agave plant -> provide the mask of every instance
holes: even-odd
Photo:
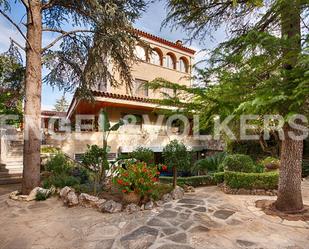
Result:
[[[204,159],[198,160],[191,169],[192,173],[205,174],[207,174],[211,172],[214,172],[218,171],[218,168],[226,156],[228,154],[225,152],[220,152],[218,153],[217,153]]]

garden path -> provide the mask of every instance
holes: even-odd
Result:
[[[280,248],[293,249],[308,248],[309,234],[309,222],[283,220],[277,217],[267,216],[254,205],[255,201],[261,199],[273,199],[274,197],[255,196],[227,195],[223,193],[216,187],[205,187],[196,189],[195,193],[186,194],[184,199],[171,202],[150,211],[145,211],[132,214],[103,214],[94,210],[80,207],[70,208],[65,207],[56,197],[43,202],[22,203],[8,200],[7,191],[0,186],[0,249],[7,249],[83,249],[106,249],[110,248],[117,249],[141,249],[145,248],[156,249],[168,249],[243,248]],[[304,180],[303,185],[304,202],[309,206],[309,180]]]

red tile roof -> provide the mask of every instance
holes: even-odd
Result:
[[[141,36],[157,42],[173,47],[183,51],[191,54],[194,55],[196,51],[192,49],[186,47],[180,44],[173,42],[167,40],[160,37],[154,35],[141,30],[135,29],[136,33]]]
[[[42,110],[41,113],[42,116],[55,116],[62,117],[66,117],[66,112],[51,111],[47,110]]]
[[[100,97],[104,97],[108,98],[119,99],[133,101],[148,103],[158,103],[158,101],[157,100],[143,97],[133,96],[121,94],[111,93],[110,92],[96,91],[92,90],[91,93],[92,91],[93,96]]]

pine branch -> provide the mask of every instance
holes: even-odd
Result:
[[[22,36],[26,41],[30,47],[32,49],[33,49],[29,41],[18,25],[3,11],[0,8],[0,14],[1,14],[12,24],[13,24]]]
[[[29,4],[28,1],[24,0],[21,0],[21,1],[27,10],[29,8]]]
[[[84,29],[70,31],[66,32],[62,30],[58,30],[46,29],[42,31],[46,31],[62,33],[62,35],[61,35],[54,40],[54,41],[49,44],[44,48],[42,49],[42,53],[43,53],[52,47],[59,41],[65,37],[72,34],[79,33],[85,33],[89,32],[90,33],[94,33],[94,31],[92,30],[82,30]]]
[[[42,10],[43,10],[53,7],[56,1],[57,0],[51,0],[42,5]]]
[[[24,47],[19,43],[10,37],[10,41],[13,43],[14,43],[20,48],[24,51],[26,52],[26,48]]]

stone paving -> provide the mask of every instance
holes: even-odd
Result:
[[[122,213],[118,214],[104,214],[94,210],[80,207],[70,208],[64,207],[61,201],[55,198],[42,202],[21,203],[7,199],[7,194],[0,188],[0,210],[1,214],[0,221],[0,249],[80,249],[84,248],[91,249],[172,249],[239,248],[281,248],[292,249],[308,248],[309,236],[309,222],[283,220],[277,217],[267,216],[254,205],[255,201],[261,199],[274,199],[274,197],[229,195],[224,194],[216,187],[197,188],[195,193],[186,194],[184,199],[167,203],[155,209],[131,214]],[[303,185],[304,203],[309,204],[309,180],[304,180]]]

